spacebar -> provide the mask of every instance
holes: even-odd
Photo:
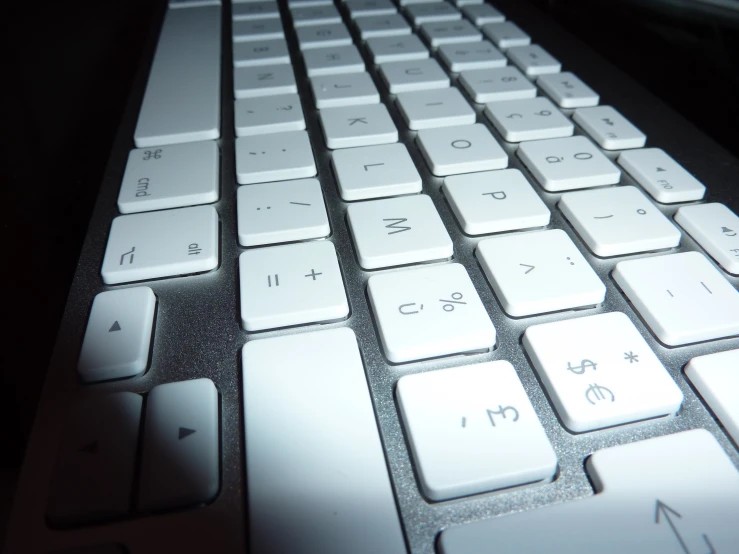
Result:
[[[361,358],[353,331],[346,328],[249,341],[243,348],[244,417],[250,554],[401,554],[406,550]]]
[[[213,139],[220,137],[221,35],[221,6],[202,6],[169,10],[165,18],[150,73],[134,136],[136,147],[144,147]]]

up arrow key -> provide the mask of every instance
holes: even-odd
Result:
[[[195,433],[197,431],[190,429],[181,427],[179,428],[178,439],[180,440],[189,436]]]
[[[120,331],[121,329],[121,327],[118,321],[116,320],[110,328],[109,331],[110,332]]]

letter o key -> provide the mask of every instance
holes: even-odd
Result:
[[[470,147],[471,147],[471,142],[467,140],[461,139],[460,140],[456,140],[451,142],[451,146],[456,149],[466,149]]]

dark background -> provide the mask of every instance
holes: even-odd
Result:
[[[115,2],[87,1],[70,2],[13,2],[5,6],[2,59],[6,77],[2,90],[2,147],[0,192],[2,312],[0,431],[3,454],[0,458],[0,537],[51,351],[97,192],[156,6],[149,0]],[[739,158],[739,11],[696,10],[697,1],[560,0],[529,0],[625,71]]]

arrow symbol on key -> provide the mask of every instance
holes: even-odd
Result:
[[[180,440],[189,436],[195,433],[197,431],[190,429],[181,427],[179,428],[178,439]]]
[[[525,274],[527,274],[534,270],[535,268],[535,266],[526,264],[519,264],[520,266],[528,268],[530,268],[525,271]]]
[[[116,320],[112,325],[109,330],[109,332],[121,331],[121,327],[118,321]]]
[[[671,517],[672,515],[682,520],[682,515],[675,510],[671,508],[657,498],[656,504],[655,517],[655,523],[659,524],[662,519],[666,520],[685,554],[691,554],[684,539],[683,539]],[[707,554],[715,554],[715,550],[709,540],[707,535],[703,533],[702,538],[710,550]]]

